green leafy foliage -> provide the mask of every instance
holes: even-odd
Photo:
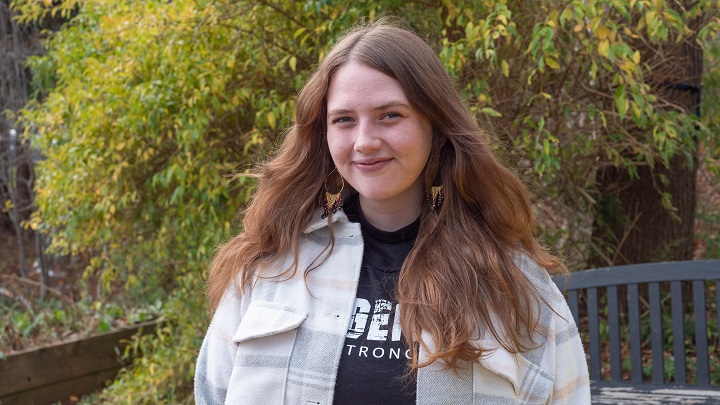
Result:
[[[104,332],[128,325],[161,317],[163,312],[161,301],[141,307],[129,307],[119,302],[103,302],[94,300],[89,296],[76,302],[66,298],[58,290],[52,290],[56,298],[42,300],[35,297],[24,298],[22,286],[5,276],[2,281],[5,288],[3,292],[15,297],[22,297],[3,307],[3,312],[0,316],[0,353],[22,350],[43,345],[47,345],[70,339],[82,338],[96,332]]]
[[[663,58],[683,41],[699,44],[707,55],[717,54],[718,5],[712,2],[693,2],[692,7],[684,9],[675,3],[660,1],[606,1],[536,2],[537,11],[529,12],[524,2],[506,1],[479,1],[468,7],[456,4],[452,23],[445,31],[452,40],[444,40],[441,56],[463,85],[470,104],[493,132],[500,150],[534,185],[535,201],[548,238],[581,267],[588,253],[589,232],[599,196],[595,188],[596,172],[606,166],[622,167],[632,174],[638,166],[668,165],[671,157],[677,154],[691,155],[697,144],[713,143],[713,135],[718,129],[716,93],[718,73],[717,63],[709,63],[704,76],[702,113],[700,117],[677,108],[667,96],[663,64],[682,65],[682,61]],[[664,49],[662,56],[652,49]],[[487,114],[490,107],[499,114]],[[670,198],[664,199],[671,210]],[[716,148],[709,156],[718,156]]]
[[[589,225],[598,196],[594,188],[594,174],[603,166],[666,165],[672,155],[694,148],[697,142],[708,145],[707,162],[715,171],[720,148],[710,138],[720,127],[717,95],[720,73],[716,62],[706,69],[702,117],[672,108],[653,79],[657,62],[641,45],[666,46],[685,38],[695,38],[712,62],[718,60],[719,3],[709,0],[695,1],[688,10],[656,0],[539,1],[530,9],[524,1],[501,0],[336,2],[331,0],[230,2],[225,0],[61,1],[14,0],[20,22],[32,22],[58,14],[69,21],[45,41],[46,55],[29,60],[37,98],[19,115],[27,136],[47,157],[40,163],[36,188],[38,211],[30,226],[53,235],[54,251],[93,256],[86,275],[100,277],[107,290],[120,284],[140,306],[162,299],[167,322],[154,337],[140,339],[136,346],[146,354],[101,395],[106,403],[177,403],[186,401],[190,392],[193,362],[206,325],[202,292],[203,275],[214,246],[238,231],[235,215],[247,201],[253,182],[241,174],[271,150],[292,118],[295,94],[333,41],[356,22],[393,14],[401,17],[430,41],[448,70],[457,80],[470,108],[486,127],[498,151],[530,183],[545,237],[579,268],[586,256]]]

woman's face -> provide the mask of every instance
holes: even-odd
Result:
[[[393,209],[417,210],[421,208],[424,196],[423,172],[431,150],[432,142],[432,123],[411,105],[399,82],[383,73],[356,62],[351,61],[339,68],[331,79],[327,97],[327,140],[332,158],[339,172],[352,187],[359,192],[361,205],[365,208],[366,204]]]

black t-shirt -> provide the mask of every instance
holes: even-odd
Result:
[[[419,227],[419,218],[411,224],[394,232],[386,232],[373,227],[362,215],[357,194],[344,203],[344,210],[350,220],[361,224],[364,243],[364,250],[355,305],[338,370],[334,399],[335,405],[354,405],[391,404],[396,405],[415,404],[416,390],[414,378],[407,376],[407,365],[410,353],[401,335],[398,306],[395,297],[395,288],[403,262],[414,245]]]

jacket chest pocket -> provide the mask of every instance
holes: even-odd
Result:
[[[289,362],[298,328],[307,316],[307,312],[295,308],[268,302],[252,302],[249,306],[232,338],[232,342],[237,346],[231,378],[225,403],[260,404],[283,404]]]
[[[473,403],[482,404],[488,403],[508,405],[512,404],[525,405],[542,405],[550,402],[553,390],[553,379],[549,374],[533,363],[522,356],[512,354],[500,347],[487,357],[481,359],[474,364],[474,386],[475,393]]]

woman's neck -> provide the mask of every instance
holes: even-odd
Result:
[[[416,204],[409,205],[404,204],[378,203],[380,202],[364,199],[361,194],[359,200],[363,215],[369,223],[380,230],[393,232],[410,224],[420,216],[422,209],[422,199]]]

